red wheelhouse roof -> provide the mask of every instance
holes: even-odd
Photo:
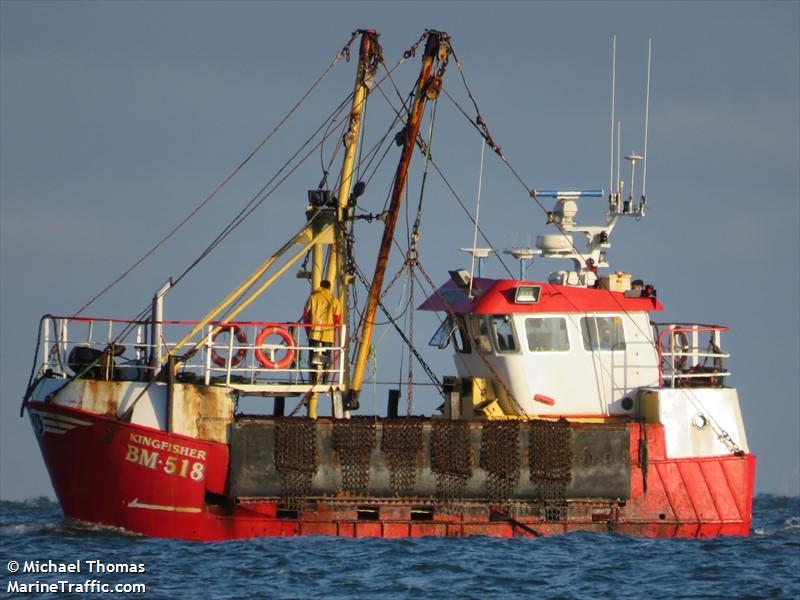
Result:
[[[626,297],[623,293],[600,289],[566,286],[537,282],[503,279],[498,280],[481,278],[473,281],[473,293],[475,297],[471,301],[467,297],[467,290],[458,286],[453,280],[448,281],[418,307],[419,310],[446,311],[445,302],[451,310],[458,314],[556,313],[582,312],[609,312],[660,311],[664,308],[656,298],[648,297]],[[540,287],[538,302],[515,302],[517,287]]]

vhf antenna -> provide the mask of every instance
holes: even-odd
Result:
[[[611,105],[610,163],[609,186],[609,214],[634,216],[638,219],[644,216],[646,204],[646,188],[650,98],[651,76],[652,38],[648,38],[646,92],[644,118],[644,147],[643,156],[639,156],[634,152],[624,157],[631,165],[631,173],[630,186],[627,196],[623,203],[623,183],[620,177],[621,153],[621,121],[616,121],[616,137],[615,133],[616,67],[616,33],[612,38]],[[638,204],[634,205],[635,185],[635,168],[637,160],[643,162],[642,188]],[[616,152],[616,181],[614,176],[615,158]]]
[[[611,82],[611,107],[610,130],[610,163],[609,186],[609,210],[611,214],[617,213],[618,209],[615,193],[614,178],[614,166],[615,134],[614,130],[615,124],[615,89],[616,67],[616,33],[612,38],[612,59]]]
[[[648,38],[647,80],[646,85],[646,102],[645,111],[644,134],[643,165],[642,189],[638,211],[642,217],[644,215],[646,200],[646,187],[647,165],[648,134],[649,118],[650,92],[651,70],[651,60],[652,38]]]

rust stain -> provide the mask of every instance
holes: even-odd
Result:
[[[205,440],[225,442],[228,436],[228,428],[232,420],[233,404],[230,394],[227,389],[187,384],[181,384],[180,389],[181,393],[179,406],[175,406],[176,430],[182,433]]]
[[[121,387],[121,383],[87,379],[82,381],[81,401],[81,405],[83,409],[93,413],[111,416],[115,416],[118,408],[118,399],[120,395]]]
[[[113,442],[114,438],[121,428],[119,425],[112,423],[107,426],[103,439],[103,444],[109,445]]]

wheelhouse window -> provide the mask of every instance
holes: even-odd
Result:
[[[580,321],[583,341],[583,346],[585,350],[590,351],[598,350],[605,351],[621,351],[626,349],[623,325],[621,317],[617,316],[610,316],[606,317],[582,317]]]
[[[448,317],[440,326],[430,340],[429,345],[442,349],[446,348],[453,339],[455,350],[460,353],[470,353],[471,349],[466,332],[463,317]]]
[[[468,318],[473,337],[476,343],[477,351],[481,353],[490,353],[492,350],[491,342],[489,336],[489,326],[486,318],[481,316],[473,316]]]
[[[441,349],[446,348],[449,344],[455,330],[455,325],[454,321],[450,316],[444,321],[442,322],[439,328],[438,328],[429,342],[429,345]]]
[[[513,319],[511,315],[493,315],[491,319],[492,330],[494,334],[495,343],[497,351],[501,353],[508,353],[517,352],[519,349],[514,331],[513,323]]]
[[[533,317],[525,319],[525,326],[528,348],[531,352],[562,352],[569,351],[569,340],[567,330],[566,318],[561,317]]]

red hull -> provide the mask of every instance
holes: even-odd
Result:
[[[631,496],[625,503],[602,501],[570,502],[566,520],[553,521],[524,517],[504,518],[480,502],[462,514],[440,514],[432,510],[422,521],[410,511],[425,501],[320,499],[313,511],[294,514],[279,513],[278,499],[225,499],[229,455],[228,446],[123,423],[111,418],[37,402],[30,402],[31,417],[54,488],[66,517],[111,526],[150,536],[211,541],[265,536],[334,535],[353,537],[402,537],[483,535],[503,537],[559,534],[570,531],[611,531],[645,537],[712,537],[718,535],[749,535],[755,470],[755,455],[727,456],[691,459],[666,459],[662,426],[630,424]],[[640,439],[646,439],[647,459],[639,456]],[[372,510],[365,512],[357,509],[366,502]]]

